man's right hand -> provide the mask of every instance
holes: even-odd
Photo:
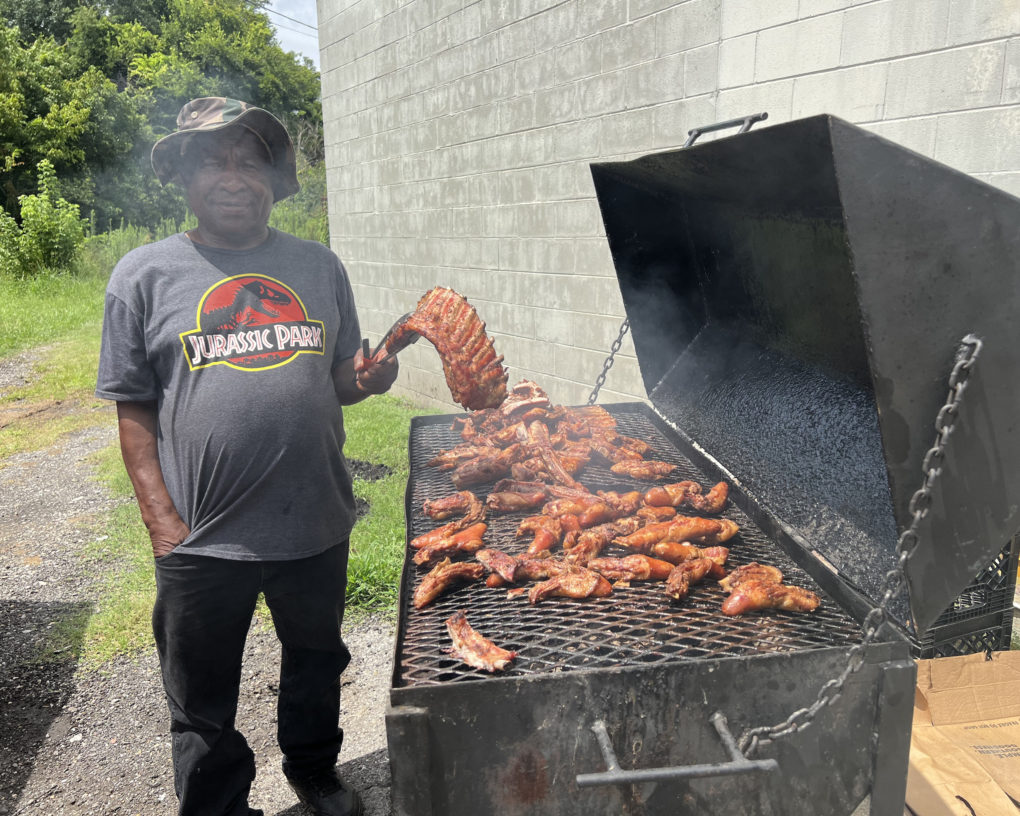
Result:
[[[156,405],[155,401],[139,402],[117,401],[118,427],[124,464],[133,486],[143,521],[149,533],[153,553],[156,558],[169,554],[186,539],[191,532],[179,514],[168,492],[160,467],[156,434]]]
[[[164,522],[152,523],[149,529],[149,534],[154,557],[158,558],[167,555],[183,542],[190,533],[190,528],[178,517],[174,519],[169,519]]]

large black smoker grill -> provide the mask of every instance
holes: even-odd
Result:
[[[915,672],[909,646],[931,628],[994,557],[1015,571],[1007,544],[1020,525],[1020,435],[1017,430],[1020,281],[1020,201],[845,122],[820,116],[625,163],[592,165],[592,173],[652,409],[634,404],[608,406],[624,433],[646,439],[687,478],[733,484],[731,517],[742,526],[730,554],[734,565],[756,560],[781,566],[789,580],[822,593],[824,606],[811,616],[769,612],[730,620],[718,613],[722,590],[703,586],[681,607],[669,606],[656,585],[635,586],[600,601],[528,603],[476,584],[419,611],[409,605],[417,570],[405,562],[388,728],[395,813],[409,816],[499,814],[850,814],[869,798],[871,814],[902,814]],[[840,674],[896,558],[897,536],[911,523],[910,500],[918,486],[961,339],[970,333],[982,340],[919,534],[922,542],[906,566],[909,594],[888,605],[892,622],[864,649],[862,666],[806,729],[759,747],[750,767],[738,756],[715,776],[677,779],[674,768],[728,762],[736,753],[716,726],[724,718],[731,733],[780,722],[815,701],[822,685]],[[411,426],[407,540],[434,526],[421,513],[421,501],[453,492],[452,481],[423,463],[457,441],[448,417],[417,417]],[[445,619],[464,608],[475,628],[521,656],[503,676],[489,677],[446,656]],[[491,517],[488,541],[511,552],[518,517]],[[634,489],[626,480],[589,465],[581,479],[590,489]],[[607,761],[646,772],[640,782],[595,784]]]

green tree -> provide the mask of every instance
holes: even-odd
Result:
[[[21,219],[19,199],[36,188],[36,169],[44,158],[56,169],[64,196],[80,206],[100,230],[125,220],[152,228],[168,218],[180,220],[185,212],[184,200],[174,187],[160,188],[151,171],[148,154],[155,140],[175,129],[178,109],[190,98],[215,94],[243,99],[280,115],[291,130],[304,160],[312,166],[323,159],[319,76],[308,62],[282,50],[276,42],[267,16],[249,0],[35,0],[0,0],[0,10],[9,20],[24,19],[35,35],[11,26],[0,32],[0,206],[17,219]],[[67,22],[66,28],[45,22],[56,14]]]
[[[0,0],[0,14],[7,26],[20,29],[27,41],[42,37],[53,37],[62,41],[71,29],[70,18],[75,9],[80,5],[80,0]]]

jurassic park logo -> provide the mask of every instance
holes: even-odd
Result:
[[[259,370],[281,366],[303,353],[324,353],[325,331],[322,321],[309,320],[306,309],[295,292],[283,283],[267,276],[242,275],[223,279],[205,292],[198,306],[196,322],[197,329],[179,334],[190,370],[221,364],[244,370]]]

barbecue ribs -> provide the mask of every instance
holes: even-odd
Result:
[[[430,290],[420,299],[414,312],[388,336],[385,345],[388,353],[391,349],[399,349],[409,333],[417,333],[434,345],[439,353],[448,385],[454,400],[468,410],[500,407],[507,396],[507,372],[502,363],[502,356],[497,356],[491,338],[485,333],[485,324],[463,296],[451,289],[437,287]]]

